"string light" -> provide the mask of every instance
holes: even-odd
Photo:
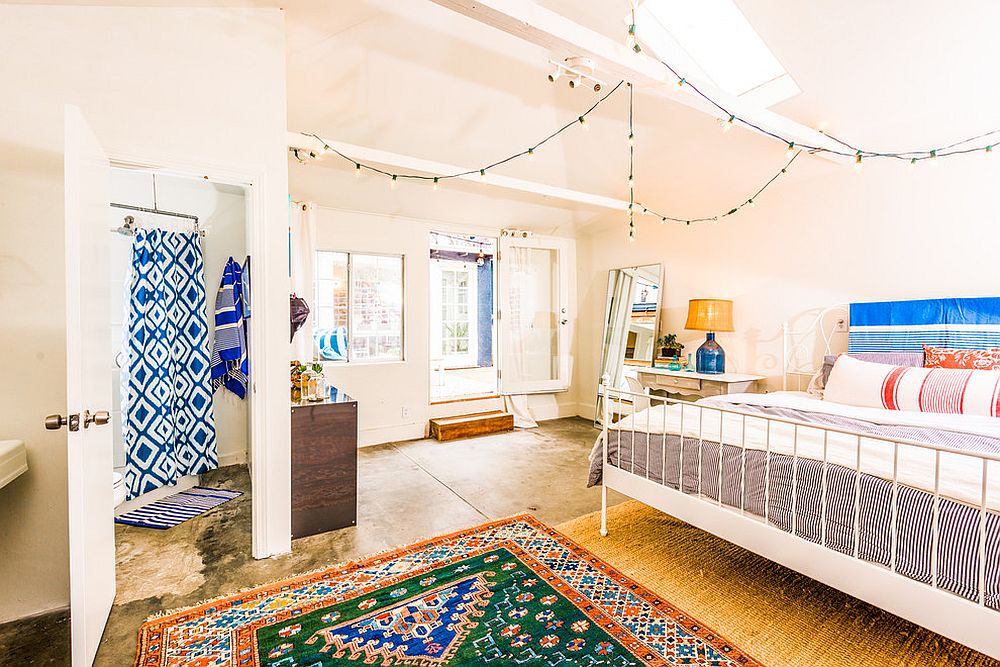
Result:
[[[909,163],[909,167],[910,171],[913,171],[917,165],[917,159],[915,158],[911,158]]]
[[[628,153],[628,167],[629,173],[628,178],[629,196],[629,200],[627,212],[628,226],[628,238],[629,242],[634,242],[636,235],[634,216],[635,193],[634,192],[634,135],[633,112],[633,99],[634,89],[630,81],[628,84],[628,128],[629,132]]]
[[[531,160],[539,149],[574,126],[581,125],[586,129],[589,127],[586,121],[587,117],[624,85],[626,81],[622,80],[596,101],[582,114],[558,128],[530,147],[479,168],[448,174],[394,174],[374,165],[360,162],[332,146],[315,133],[308,133],[304,135],[314,138],[325,146],[330,146],[330,152],[349,162],[355,166],[355,171],[359,176],[362,169],[391,178],[390,187],[395,187],[396,182],[403,179],[431,181],[435,183],[445,180],[473,176],[478,173],[484,182],[486,171],[523,157]],[[303,160],[298,149],[293,149],[293,154],[298,159]],[[310,157],[317,158],[316,152],[309,152]]]
[[[746,201],[719,215],[703,218],[678,218],[662,215],[644,207],[644,213],[659,216],[662,224],[669,220],[690,225],[695,222],[717,222],[720,218],[737,214],[743,206],[755,207],[755,199],[781,175],[787,173],[787,169],[802,152],[823,153],[852,158],[856,169],[861,170],[864,158],[888,158],[905,160],[912,169],[919,161],[930,159],[936,166],[939,157],[983,151],[988,154],[992,154],[995,143],[972,147],[966,145],[978,140],[1000,134],[1000,129],[991,131],[938,148],[926,151],[880,152],[858,148],[825,132],[824,136],[844,147],[840,149],[796,143],[732,113],[701,91],[698,86],[689,82],[665,61],[659,61],[676,79],[676,87],[680,89],[687,85],[693,92],[718,109],[723,115],[721,121],[723,133],[728,132],[737,121],[763,134],[786,143],[787,164]],[[332,153],[354,164],[356,176],[360,176],[363,169],[390,177],[390,187],[395,189],[398,179],[431,180],[436,191],[442,179],[467,177],[478,172],[482,181],[486,182],[486,171],[524,156],[531,161],[537,149],[561,134],[576,123],[588,130],[587,116],[626,83],[623,79],[574,121],[567,123],[531,147],[480,168],[449,174],[393,174],[373,165],[362,163],[344,154],[315,134],[308,134],[323,144],[321,154]],[[634,240],[636,233],[633,206],[634,200],[634,150],[633,99],[632,86],[629,82],[629,198],[628,219],[630,240]],[[628,31],[637,53],[641,50],[635,39],[635,18]],[[294,156],[302,162],[301,149],[292,149]],[[316,151],[308,151],[309,158],[320,158]]]
[[[393,174],[391,177],[390,185],[390,189],[395,189],[397,184],[397,175]]]
[[[736,215],[743,206],[755,207],[755,199],[759,196],[782,175],[787,173],[789,167],[799,156],[803,151],[792,142],[788,142],[789,148],[789,158],[780,171],[775,174],[766,182],[751,196],[738,205],[730,208],[725,213],[699,218],[679,218],[662,214],[641,204],[641,211],[643,215],[652,215],[660,218],[660,224],[664,224],[669,220],[689,226],[693,223],[711,222],[716,225],[721,218]],[[637,204],[634,195],[634,141],[633,126],[634,104],[633,88],[629,83],[629,107],[628,112],[629,134],[629,203],[627,209],[628,237],[630,242],[634,241],[636,234],[634,215],[634,210]],[[736,117],[730,113],[730,117],[734,122]]]
[[[436,192],[439,188],[439,177],[434,177],[433,181],[432,190]]]
[[[636,36],[635,3],[630,3],[631,21],[628,27],[628,33],[626,39],[626,46],[630,47],[637,54],[642,51],[641,47],[638,43]]]
[[[844,148],[840,149],[796,143],[796,149],[814,153],[825,153],[848,158],[855,157],[859,151],[867,158],[882,158],[902,160],[908,162],[929,159],[933,161],[938,157],[976,152],[989,148],[990,153],[996,142],[987,145],[975,146],[967,146],[973,142],[1000,134],[1000,129],[995,129],[984,133],[964,139],[934,150],[914,150],[894,152],[885,152],[859,148],[824,131],[824,135]],[[729,124],[738,121],[764,135],[788,144],[792,141],[747,119],[739,118],[718,102],[700,90],[698,86],[687,81],[677,70],[661,58],[659,61],[675,79],[677,88],[687,87],[724,115],[731,119],[724,124],[724,131]]]

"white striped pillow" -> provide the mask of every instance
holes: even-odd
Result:
[[[824,400],[849,405],[897,410],[1000,417],[1000,371],[935,368],[905,367],[866,362],[843,355],[837,359],[825,388]]]

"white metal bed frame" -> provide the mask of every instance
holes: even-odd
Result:
[[[952,448],[905,439],[893,439],[795,420],[757,415],[716,406],[709,409],[719,412],[720,425],[726,413],[742,417],[740,488],[740,509],[723,504],[722,484],[724,455],[718,455],[718,499],[702,493],[701,447],[699,447],[698,493],[683,492],[650,479],[647,462],[645,476],[635,473],[635,454],[630,471],[611,465],[608,456],[608,439],[613,407],[638,400],[680,406],[682,432],[685,409],[700,409],[692,403],[604,386],[605,397],[602,422],[603,462],[601,534],[607,536],[607,490],[612,489],[753,552],[1000,660],[1000,612],[985,605],[987,496],[990,462],[1000,462],[1000,455],[975,452],[960,452]],[[981,501],[978,508],[978,601],[971,601],[938,587],[937,551],[940,538],[941,452],[963,455],[981,462]],[[923,583],[897,572],[899,479],[898,468],[900,446],[933,450],[935,463],[931,534],[931,585]],[[861,471],[862,439],[883,441],[893,445],[890,567],[860,559]],[[854,554],[846,554],[825,546],[827,505],[826,483],[827,443],[831,432],[856,438],[854,525]],[[795,503],[798,496],[797,456],[800,427],[823,432],[823,489],[821,493],[822,535],[819,544],[795,535]],[[792,529],[789,533],[768,522],[772,423],[790,424],[793,430]],[[764,480],[764,517],[749,512],[743,506],[747,494],[746,463],[746,417],[766,421]],[[690,480],[684,472],[684,437],[681,432],[678,487]],[[702,440],[704,412],[699,413],[698,441]],[[631,426],[633,448],[636,430],[634,417]],[[664,408],[662,432],[666,432],[666,412]],[[786,354],[789,328],[785,326]],[[649,437],[645,461],[649,461]]]

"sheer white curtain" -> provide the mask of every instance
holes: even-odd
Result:
[[[314,359],[313,333],[314,315],[316,306],[314,285],[316,248],[315,243],[315,205],[310,203],[292,202],[290,206],[289,227],[289,252],[291,285],[293,293],[304,299],[309,306],[310,313],[307,321],[295,335],[292,345],[293,358],[305,362]]]

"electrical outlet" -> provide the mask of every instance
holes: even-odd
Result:
[[[408,419],[410,416],[410,412],[408,407],[406,406],[402,406],[401,409],[401,418],[404,419]]]
[[[841,318],[836,321],[834,329],[834,333],[848,333],[848,324],[845,318]]]

